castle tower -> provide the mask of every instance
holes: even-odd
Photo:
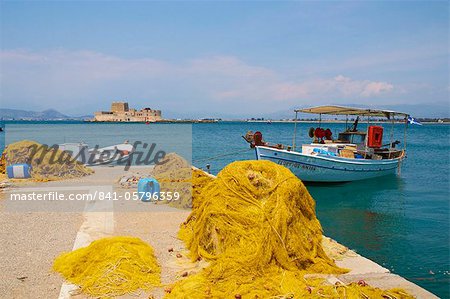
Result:
[[[113,102],[111,106],[111,112],[125,112],[129,111],[129,107],[127,102]]]

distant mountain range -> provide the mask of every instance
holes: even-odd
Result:
[[[1,108],[0,111],[0,119],[5,120],[78,120],[89,119],[93,117],[92,115],[80,116],[69,116],[61,113],[53,109],[50,109],[40,112],[12,109],[5,109]]]
[[[294,118],[294,108],[305,108],[303,107],[291,107],[293,108],[267,113],[255,113],[254,115],[236,114],[226,114],[214,115],[210,113],[200,112],[192,114],[184,114],[179,111],[165,111],[164,116],[169,119],[175,119],[179,118],[184,119],[215,118],[228,119],[247,119],[252,117],[276,120],[283,119],[290,119]],[[450,107],[448,103],[435,103],[420,104],[385,105],[376,108],[385,109],[405,112],[417,118],[450,118]],[[40,112],[12,109],[0,109],[0,120],[79,120],[92,119],[94,115],[73,116],[69,116],[52,109],[50,109]],[[304,114],[300,114],[298,118],[316,118],[316,115]],[[344,106],[359,106],[352,104],[337,104]]]

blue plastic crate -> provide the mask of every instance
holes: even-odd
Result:
[[[31,178],[31,165],[27,164],[15,164],[7,166],[7,172],[8,178]]]

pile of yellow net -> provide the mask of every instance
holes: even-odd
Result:
[[[3,151],[1,156],[0,159],[0,174],[5,174],[6,172],[6,156],[5,151]]]
[[[191,209],[198,196],[208,182],[212,181],[213,177],[201,170],[191,167],[185,159],[175,153],[168,153],[163,161],[165,164],[157,165],[153,169],[152,174],[158,181],[160,183],[162,192],[178,192],[180,196],[179,200],[173,201],[162,201],[159,203],[167,203],[171,206],[184,209]]]
[[[53,269],[58,272],[69,282],[79,286],[81,291],[86,294],[96,297],[113,297],[132,293],[140,289],[145,290],[149,290],[156,286],[160,286],[160,268],[154,255],[153,249],[138,238],[128,237],[113,237],[101,239],[93,242],[88,246],[71,252],[62,254],[54,262]]]
[[[41,181],[55,180],[68,178],[83,177],[94,172],[89,168],[71,158],[68,153],[52,148],[46,148],[42,145],[33,141],[24,140],[16,143],[10,144],[5,148],[6,165],[19,164],[25,163],[30,164],[32,168],[31,173],[32,178]]]
[[[192,174],[193,170],[189,166],[184,168],[176,169],[166,171],[162,173],[156,172],[152,172],[152,176],[157,179],[160,184],[161,191],[166,193],[171,192],[173,195],[175,192],[179,194],[178,200],[174,200],[170,201],[164,200],[159,201],[156,203],[163,204],[168,204],[175,207],[184,209],[188,209],[191,207],[192,189]]]
[[[165,155],[165,157],[153,168],[153,173],[158,174],[164,173],[175,170],[178,170],[186,168],[190,168],[190,165],[188,161],[179,155],[175,153],[169,153]]]
[[[191,214],[181,228],[179,235],[189,249],[192,260],[205,259],[209,262],[209,266],[200,272],[174,284],[166,298],[294,298],[311,297],[352,298],[379,297],[383,294],[391,295],[395,298],[407,298],[407,294],[399,290],[384,291],[360,284],[340,285],[330,285],[322,278],[307,278],[307,273],[319,273],[340,274],[348,271],[337,267],[325,253],[321,245],[322,231],[320,224],[315,215],[315,203],[303,184],[286,168],[268,161],[244,161],[233,163],[224,168],[212,182],[208,183],[201,193]]]

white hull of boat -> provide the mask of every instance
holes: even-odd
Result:
[[[102,148],[96,148],[88,149],[88,145],[84,143],[66,143],[59,145],[59,149],[65,151],[69,152],[77,161],[86,165],[91,166],[111,164],[116,164],[124,161],[129,158],[134,151],[133,145],[127,143],[119,144]]]
[[[89,155],[87,156],[90,158],[86,160],[86,164],[90,166],[102,165],[109,164],[116,164],[126,160],[133,153],[134,149],[131,144],[120,144],[116,145],[102,148],[96,150],[94,149],[89,150]]]
[[[363,159],[351,159],[320,154],[312,156],[296,152],[272,148],[264,146],[255,146],[256,154],[258,160],[268,160],[284,166],[291,170],[297,177],[303,181],[310,182],[345,182],[368,179],[388,175],[396,174],[400,166],[402,158],[377,160]]]

